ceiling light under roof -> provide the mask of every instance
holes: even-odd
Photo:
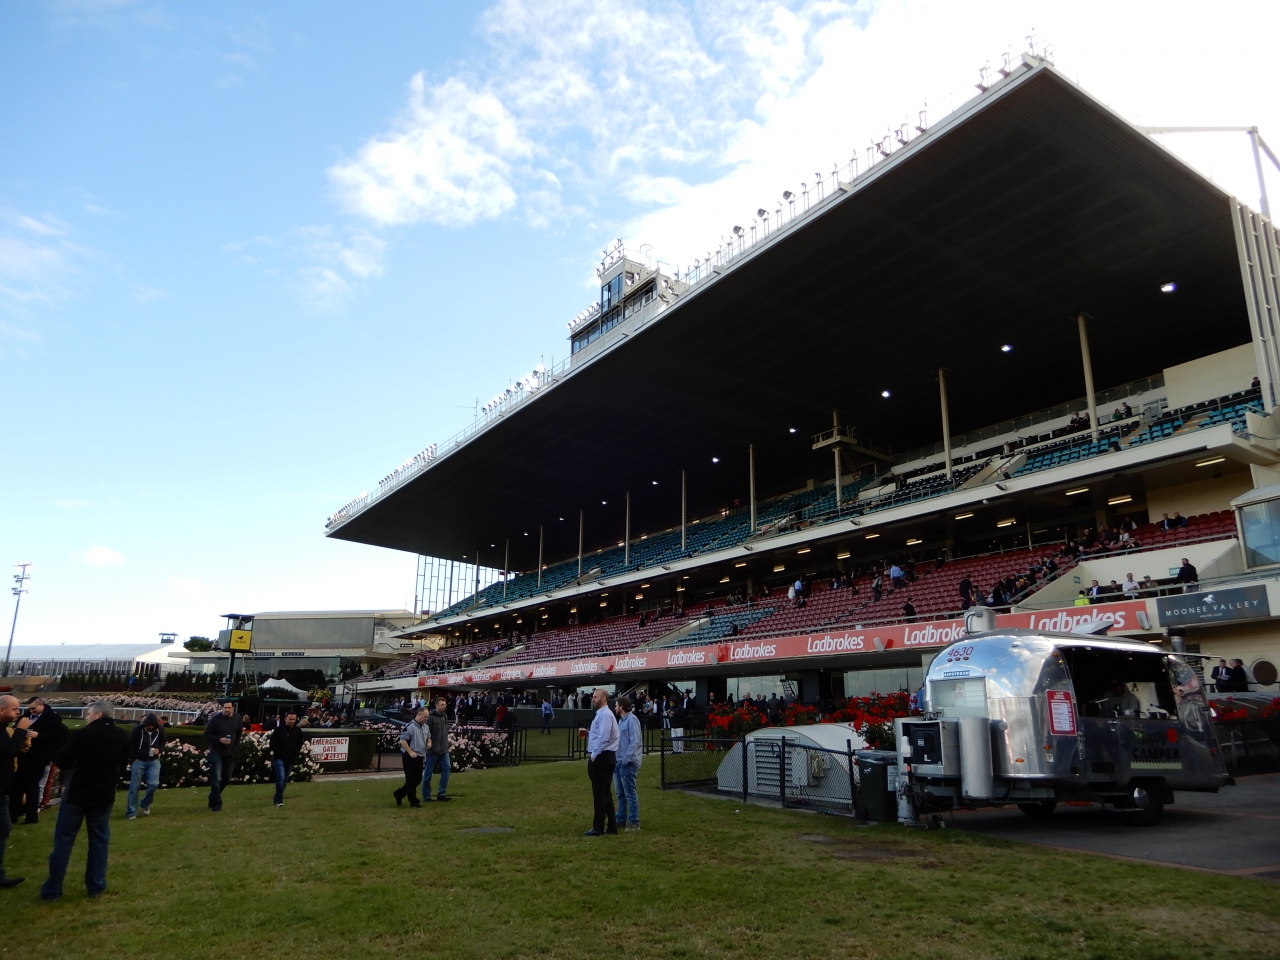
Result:
[[[918,538],[912,538],[905,541],[907,546],[921,544],[922,540]]]
[[[796,432],[796,428],[792,427],[793,428],[789,428],[789,433],[791,434],[795,434]]]
[[[884,398],[891,398],[891,391],[887,389],[881,391],[881,396]]]
[[[724,576],[726,577],[721,578],[719,582],[721,583],[725,583],[729,582],[730,578],[728,576]]]
[[[1008,353],[1012,351],[1012,345],[1006,343],[1000,347],[1001,352]]]
[[[1016,519],[1007,519],[998,522],[996,527],[1001,528],[1008,527],[1013,525],[1016,523]]]
[[[873,539],[877,538],[881,535],[877,533],[871,533],[866,535],[865,539]]]
[[[710,461],[714,464],[716,464],[720,462],[718,457],[712,457]]]
[[[1224,462],[1226,458],[1223,456],[1218,456],[1195,462],[1195,467],[1201,467],[1208,466]]]
[[[776,564],[773,568],[773,572],[777,573],[785,570],[785,564]]]
[[[746,566],[747,564],[745,561],[734,564],[735,568],[741,568]]]
[[[967,512],[959,515],[955,515],[954,520],[960,520],[970,518],[975,515],[971,512]]]
[[[806,547],[798,550],[797,554],[801,555],[809,553],[811,548]]]
[[[1171,293],[1176,291],[1177,287],[1176,283],[1172,282],[1168,282],[1160,286],[1161,293]]]
[[[1133,498],[1129,494],[1112,497],[1107,500],[1108,505],[1118,505],[1131,502]]]
[[[1070,496],[1076,495],[1087,491],[1090,489],[1087,487],[1080,487],[1065,491],[1065,495]]]
[[[846,559],[850,558],[851,554],[849,551],[843,551],[845,552],[838,553],[836,559]]]

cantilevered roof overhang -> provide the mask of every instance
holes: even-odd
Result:
[[[787,230],[754,247],[719,276],[700,283],[641,330],[588,362],[328,533],[333,537],[447,558],[480,555],[482,564],[501,567],[503,542],[510,539],[512,570],[536,567],[539,525],[546,527],[546,562],[577,554],[579,509],[585,510],[587,549],[617,543],[624,533],[623,495],[632,493],[632,536],[679,524],[681,470],[688,472],[689,517],[705,515],[748,495],[747,447],[754,444],[758,497],[776,494],[831,477],[831,456],[810,450],[811,435],[829,426],[833,407],[864,437],[900,450],[937,442],[941,435],[936,370],[947,367],[952,433],[980,427],[1084,394],[1076,314],[1089,314],[1095,384],[1103,389],[1251,340],[1228,195],[1044,63],[1004,80]]]

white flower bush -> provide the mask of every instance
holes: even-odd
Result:
[[[168,711],[197,711],[198,715],[192,722],[198,723],[220,709],[220,705],[213,701],[203,702],[179,698],[150,695],[116,694],[106,694],[81,696],[81,703],[85,705],[99,701],[106,701],[121,707],[147,709],[158,713]]]
[[[208,782],[209,767],[206,749],[177,740],[167,742],[161,753],[160,786],[165,788],[201,786]],[[274,783],[268,733],[250,733],[243,735],[237,747],[233,783]],[[304,782],[313,779],[321,770],[321,764],[311,756],[310,743],[305,741],[291,772],[291,782]]]

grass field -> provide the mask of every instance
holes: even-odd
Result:
[[[232,787],[221,815],[208,813],[202,790],[161,791],[151,817],[126,823],[120,794],[113,819],[108,894],[94,902],[83,895],[84,838],[78,842],[63,902],[43,905],[37,898],[55,817],[15,828],[6,860],[9,873],[27,875],[26,884],[0,894],[0,954],[56,958],[244,958],[568,957],[1029,958],[1280,958],[1280,889],[1270,884],[1033,848],[956,831],[908,832],[896,826],[858,827],[848,821],[658,790],[656,761],[641,771],[642,831],[597,839],[581,837],[591,815],[585,764],[578,762],[461,773],[450,781],[455,803],[396,808],[389,780],[326,781],[292,786],[284,810],[270,806],[270,786]],[[464,832],[491,825],[512,828],[510,834]]]

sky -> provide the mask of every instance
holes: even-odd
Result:
[[[17,623],[16,643],[152,642],[160,632],[210,636],[227,612],[411,607],[415,557],[324,538],[324,518],[425,446],[453,437],[484,402],[539,364],[567,354],[566,323],[598,297],[592,270],[615,237],[686,265],[755,209],[924,111],[933,122],[975,94],[979,68],[1036,45],[1063,71],[1135,124],[1256,126],[1280,148],[1275,59],[1265,52],[1280,27],[1280,3],[889,1],[589,2],[172,4],[147,0],[15,0],[0,6],[0,568],[30,560],[32,577]],[[1256,209],[1260,190],[1244,134],[1166,135],[1159,141]],[[1267,170],[1270,195],[1280,205],[1280,171]],[[4,594],[0,622],[8,627],[14,598]]]

